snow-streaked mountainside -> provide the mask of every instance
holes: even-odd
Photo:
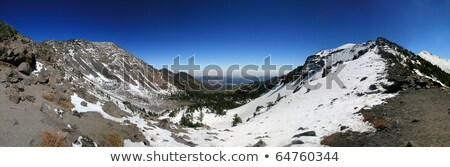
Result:
[[[442,69],[444,71],[450,74],[450,60],[443,58],[426,51],[423,51],[418,54],[421,58],[422,58],[435,65]]]
[[[142,60],[136,57],[115,44],[110,42],[92,42],[82,39],[75,39],[64,41],[45,41],[44,43],[52,48],[57,58],[56,64],[65,71],[65,78],[78,86],[97,92],[100,90],[104,93],[126,101],[133,101],[140,106],[154,106],[163,105],[163,102],[156,97],[160,94],[172,93],[179,90],[167,79],[163,78],[163,74],[159,70],[155,69]]]

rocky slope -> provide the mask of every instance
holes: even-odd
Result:
[[[121,146],[134,145],[135,141],[143,145],[153,145],[148,141],[157,142],[174,141],[170,133],[157,127],[159,121],[154,116],[167,109],[178,106],[177,102],[164,100],[160,97],[174,92],[183,91],[174,86],[170,80],[174,80],[175,74],[170,74],[163,76],[163,72],[154,68],[113,43],[105,42],[92,42],[81,39],[62,41],[47,41],[40,43],[34,41],[22,35],[7,24],[0,22],[0,92],[5,95],[0,97],[0,103],[3,108],[0,111],[0,119],[2,139],[0,141],[0,146],[56,146],[48,144],[47,140],[53,141],[60,140],[57,146]]]

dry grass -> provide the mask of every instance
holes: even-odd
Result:
[[[41,133],[42,140],[40,144],[41,147],[64,147],[66,146],[65,143],[66,138],[61,134],[59,133],[53,133],[46,131],[45,131]]]
[[[373,122],[375,119],[376,118],[374,113],[370,112],[365,112],[361,115],[363,116],[363,121],[366,122]]]
[[[381,130],[387,128],[387,120],[383,118],[378,118],[374,120],[373,123],[373,127],[379,130]]]
[[[123,147],[124,145],[123,139],[119,134],[115,133],[111,133],[106,135],[106,138],[109,144],[109,146],[114,147]]]
[[[58,105],[59,105],[64,108],[67,109],[71,109],[75,107],[74,104],[69,101],[64,100],[60,100],[58,103]]]
[[[372,123],[374,128],[378,130],[381,130],[386,128],[388,123],[386,119],[387,118],[382,118],[375,116],[375,114],[371,112],[364,112],[362,116],[363,116],[363,120],[364,122],[368,122]]]
[[[333,142],[334,138],[336,134],[332,134],[328,136],[326,136],[321,140],[320,144],[323,145],[328,145]]]
[[[55,96],[52,92],[48,91],[44,91],[42,95],[43,98],[51,102],[53,102],[55,97]]]

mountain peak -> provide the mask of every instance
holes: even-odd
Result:
[[[376,42],[377,45],[381,45],[382,46],[387,45],[391,47],[396,46],[401,48],[401,46],[392,41],[387,39],[387,38],[382,37],[378,37],[375,42]]]
[[[375,40],[377,41],[381,41],[379,42],[384,41],[389,41],[389,42],[391,41],[386,38],[382,37],[379,37]]]

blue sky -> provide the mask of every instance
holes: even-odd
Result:
[[[225,66],[231,64],[262,64],[264,57],[271,55],[273,64],[285,64],[302,65],[306,57],[320,50],[336,47],[346,43],[357,43],[375,39],[381,35],[415,52],[426,50],[443,57],[450,58],[450,0],[379,0],[375,1],[348,0],[288,1],[278,0],[274,1],[252,0],[183,0],[139,1],[135,0],[119,1],[115,0],[105,1],[68,0],[60,1],[1,0],[0,11],[0,19],[11,25],[27,36],[39,41],[50,39],[62,40],[76,38],[83,38],[94,41],[112,41],[158,68],[163,64],[170,64],[174,56],[181,55],[181,62],[187,62],[188,57],[195,55],[197,63],[204,65],[213,63]]]

